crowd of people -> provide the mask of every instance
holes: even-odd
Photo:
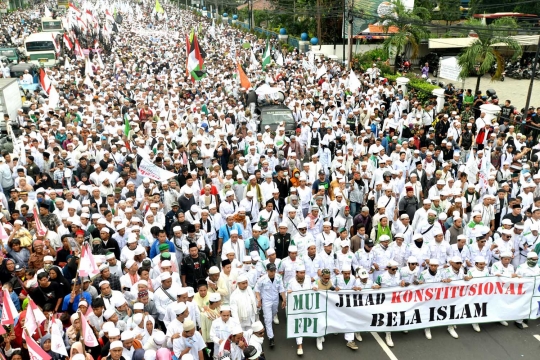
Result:
[[[164,4],[164,13],[153,11],[155,3],[147,1],[117,9],[123,18],[113,35],[66,29],[105,51],[89,51],[90,61],[65,48],[60,65],[44,70],[60,97],[59,105],[51,109],[45,92],[36,91],[14,118],[6,119],[15,133],[14,150],[0,156],[1,283],[19,314],[12,326],[6,326],[0,347],[7,360],[30,360],[28,337],[32,337],[53,360],[264,359],[275,344],[274,325],[287,320],[278,309],[286,307],[288,293],[301,290],[356,291],[494,276],[523,277],[539,275],[540,183],[536,153],[540,108],[517,113],[508,99],[494,118],[478,107],[495,99],[447,87],[443,107],[434,97],[423,103],[413,89],[408,91],[383,79],[377,66],[350,74],[342,65],[295,51],[279,55],[279,45],[273,41],[275,61],[262,68],[266,42],[227,24],[219,24]],[[45,10],[44,4],[2,16],[2,43],[19,46],[30,33],[39,31],[39,21]],[[281,100],[292,111],[297,131],[286,134],[286,124],[259,128],[257,108]],[[204,53],[205,78],[195,82],[186,70],[186,39],[194,28]],[[101,25],[108,21],[114,4],[84,4]],[[139,173],[142,160],[175,175],[159,181]],[[362,334],[343,329],[346,347],[356,351]],[[81,277],[81,263],[86,270],[89,252],[99,273]],[[251,83],[251,88],[241,87],[236,63],[240,62]],[[44,314],[33,334],[27,327],[29,315]],[[302,338],[296,338],[298,356],[303,354]],[[458,339],[456,326],[449,326],[448,333]],[[91,332],[99,344],[94,345],[84,332]],[[514,324],[521,329],[528,324],[518,318]],[[322,351],[324,338],[317,338],[316,347]],[[386,334],[386,344],[394,346],[390,332]],[[73,16],[74,8],[62,16]]]

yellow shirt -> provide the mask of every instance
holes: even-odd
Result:
[[[330,279],[326,285],[325,285],[321,283],[320,279],[319,278],[316,282],[316,283],[318,290],[330,290],[331,287],[333,287],[332,281]]]
[[[207,294],[203,299],[198,292],[194,295],[193,301],[198,307],[200,312],[202,312],[204,307],[209,305],[209,291]]]

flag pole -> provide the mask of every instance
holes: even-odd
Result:
[[[81,315],[81,312],[78,308],[77,313],[79,314],[79,318],[81,325],[79,332],[79,341],[81,342],[82,346],[83,353],[87,352],[86,351],[85,348],[84,337],[83,330],[82,332],[83,327]],[[82,337],[82,342],[81,340]]]

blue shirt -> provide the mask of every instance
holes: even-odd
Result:
[[[10,297],[14,305],[17,310],[17,311],[21,311],[21,308],[20,301],[17,295],[13,290],[10,294]]]
[[[81,294],[77,294],[72,304],[70,304],[70,298],[71,294],[69,294],[64,297],[62,308],[62,311],[69,311],[70,314],[74,313],[78,310],[79,304],[81,300]],[[84,299],[82,300],[86,300],[89,305],[91,307],[92,299],[91,295],[87,292],[83,292],[82,295]]]
[[[160,245],[158,240],[154,241],[150,250],[150,259],[152,259],[160,253],[159,249],[159,245]],[[165,241],[165,242],[169,247],[169,251],[170,253],[174,253],[176,250],[174,244],[168,240]]]
[[[242,229],[241,227],[238,223],[234,223],[232,227],[230,227],[226,224],[225,224],[219,229],[219,233],[218,238],[222,238],[223,239],[222,244],[226,243],[230,238],[230,233],[232,229],[237,230],[239,236],[242,236]]]
[[[245,247],[249,252],[254,251],[258,251],[261,258],[261,260],[266,260],[266,258],[265,251],[269,249],[269,245],[270,245],[268,237],[260,235],[256,241],[254,238],[246,239],[244,243],[245,243]],[[257,245],[258,242],[258,247]]]

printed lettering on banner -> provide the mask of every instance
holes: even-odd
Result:
[[[540,282],[533,277],[523,278],[509,278],[487,277],[473,279],[469,281],[454,281],[450,283],[433,283],[407,287],[396,287],[373,290],[351,291],[299,291],[288,294],[287,305],[287,338],[304,337],[319,337],[329,333],[402,331],[441,326],[507,321],[519,319],[532,319],[540,317]]]
[[[290,293],[286,302],[292,301],[287,308],[288,338],[303,337],[317,337],[324,336],[326,331],[327,311],[326,297],[323,292],[305,291]]]

